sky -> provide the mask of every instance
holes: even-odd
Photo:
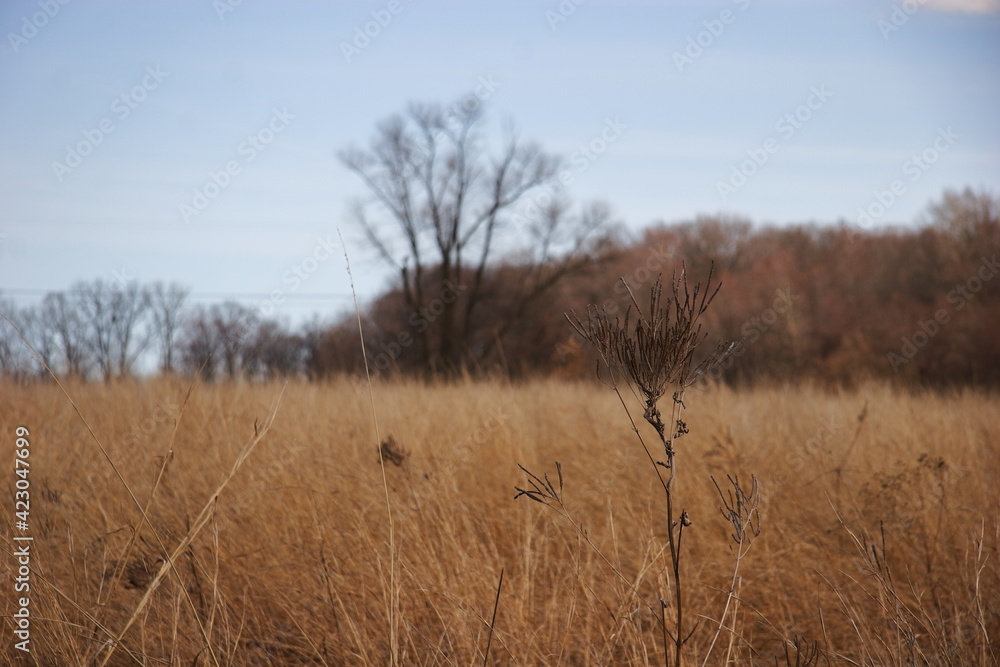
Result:
[[[574,176],[566,194],[575,202],[605,200],[628,230],[715,213],[745,216],[757,224],[843,223],[862,228],[915,223],[946,188],[1000,188],[1000,0],[819,0],[645,1],[554,0],[531,2],[177,0],[153,2],[61,0],[3,0],[0,14],[0,294],[24,306],[80,280],[182,282],[196,303],[235,299],[254,307],[278,292],[273,315],[295,324],[311,312],[333,318],[352,307],[342,234],[362,305],[390,286],[395,276],[366,243],[351,215],[350,204],[366,194],[363,184],[338,161],[337,151],[368,145],[380,121],[416,102],[450,104],[472,93],[484,101],[483,131],[498,137],[506,125],[565,159]]]

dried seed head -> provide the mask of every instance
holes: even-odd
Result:
[[[721,284],[712,286],[713,273],[711,269],[704,287],[700,282],[690,286],[686,270],[683,265],[680,274],[674,274],[669,285],[669,294],[664,298],[662,276],[651,286],[649,312],[643,312],[626,282],[622,281],[632,301],[623,319],[592,307],[588,309],[586,323],[574,314],[568,314],[567,319],[583,339],[594,345],[606,365],[619,369],[639,388],[645,399],[647,421],[658,415],[655,405],[669,387],[676,386],[682,389],[690,385],[715,364],[722,360],[726,351],[732,348],[731,344],[721,345],[716,352],[698,364],[694,363],[695,352],[707,337],[699,320],[719,291]]]

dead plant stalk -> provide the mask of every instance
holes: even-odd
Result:
[[[683,506],[678,514],[676,492],[677,468],[675,441],[689,432],[683,419],[684,391],[733,349],[733,344],[721,345],[703,360],[696,362],[696,352],[707,336],[699,322],[722,285],[712,286],[712,270],[705,284],[690,285],[686,269],[682,267],[679,275],[675,272],[669,285],[669,293],[664,298],[662,277],[651,287],[648,311],[644,312],[624,278],[622,282],[631,301],[623,318],[610,314],[607,309],[588,308],[586,322],[571,312],[566,317],[578,334],[595,347],[600,357],[597,372],[607,371],[606,382],[614,389],[649,460],[663,490],[670,563],[668,579],[671,585],[674,611],[672,629],[668,625],[666,610],[669,604],[661,598],[658,619],[664,643],[664,663],[669,667],[671,652],[675,666],[681,666],[684,646],[697,627],[687,630],[684,621],[684,595],[681,559],[684,529],[693,524]],[[655,430],[662,448],[662,458],[653,455],[631,415],[620,387],[619,376],[624,376],[643,409],[643,417]],[[519,494],[549,504],[544,484],[539,488],[537,476],[528,473],[535,483],[532,491],[519,490]],[[665,422],[657,403],[669,393],[672,399],[669,419]]]

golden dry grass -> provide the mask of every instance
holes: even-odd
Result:
[[[501,569],[505,571],[488,664],[663,664],[663,641],[649,607],[666,598],[662,492],[613,392],[598,384],[540,381],[519,385],[479,382],[427,386],[403,381],[373,385],[381,433],[409,453],[400,466],[386,463],[396,553],[390,553],[389,523],[367,388],[349,381],[287,385],[272,426],[214,503],[208,502],[271,413],[282,387],[196,384],[173,434],[189,386],[178,379],[66,387],[153,523],[141,529],[140,513],[66,398],[55,385],[3,386],[0,406],[9,506],[3,513],[5,536],[13,534],[14,428],[31,430],[32,654],[25,656],[10,646],[13,607],[7,583],[3,660],[44,665],[98,665],[111,640],[134,620],[108,664],[391,664],[420,665],[482,665]],[[1000,412],[996,396],[971,391],[912,395],[869,386],[838,393],[803,387],[737,391],[716,387],[687,398],[689,435],[678,441],[678,496],[695,523],[683,534],[688,617],[702,619],[687,648],[687,663],[702,665],[724,607],[734,560],[712,475],[723,483],[727,473],[760,478],[762,531],[742,564],[735,627],[729,621],[706,664],[720,664],[729,650],[736,665],[795,662],[794,639],[823,649],[822,664],[996,665],[994,642],[1000,634]],[[516,464],[555,474],[555,460],[562,462],[569,519],[514,492],[525,480]],[[207,504],[207,521],[141,609],[140,603],[163,562],[194,529]],[[586,540],[577,525],[632,585],[626,585]]]

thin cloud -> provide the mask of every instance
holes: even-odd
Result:
[[[979,14],[995,13],[1000,12],[1000,0],[926,0],[925,6],[932,10],[944,12]]]

